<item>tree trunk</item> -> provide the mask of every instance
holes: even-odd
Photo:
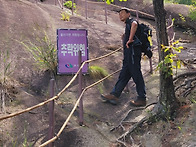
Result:
[[[161,108],[163,116],[170,119],[176,110],[179,104],[178,105],[178,101],[175,96],[173,81],[173,77],[172,75],[166,76],[169,73],[160,69],[160,84],[159,101]],[[159,62],[163,61],[166,55],[169,54],[169,50],[168,52],[164,52],[161,46],[161,45],[168,46],[168,37],[166,29],[166,20],[165,15],[166,17],[166,12],[164,8],[164,0],[153,0],[154,11],[155,15],[156,31],[158,47],[159,55]],[[163,65],[166,66],[170,66],[168,65]]]

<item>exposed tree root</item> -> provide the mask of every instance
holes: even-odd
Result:
[[[130,134],[134,132],[137,129],[144,123],[146,122],[150,122],[155,118],[160,117],[161,119],[161,113],[160,115],[161,109],[160,104],[157,102],[155,102],[150,104],[145,107],[138,108],[134,109],[130,109],[117,126],[116,126],[109,131],[114,131],[119,128],[122,128],[124,132],[125,130],[124,123],[134,123],[130,128],[119,137],[116,140],[116,142],[122,145],[122,146],[129,147],[130,145],[131,144],[127,143],[129,139],[129,143],[130,141],[132,146],[133,144],[134,146],[134,141]],[[140,122],[135,123],[136,122],[126,121],[126,120],[130,114],[132,112],[140,110],[143,110],[147,108],[152,105],[154,105],[157,104],[155,109],[155,107],[154,106],[153,112],[150,116],[146,116],[139,121]],[[192,77],[194,78],[186,78],[183,83],[175,88],[175,92],[176,91],[182,88],[186,90],[182,92],[183,97],[185,97],[190,94],[190,93],[196,86],[196,77]],[[196,75],[196,71],[192,72],[190,72],[184,73],[174,78],[174,81],[178,80],[178,79],[190,76],[192,76]]]
[[[191,76],[196,75],[196,71],[192,71],[194,72],[188,72],[181,74],[174,78],[173,77],[173,81],[175,81],[180,78],[183,77],[187,76]]]
[[[195,77],[191,79],[185,79],[183,84],[180,85],[175,88],[175,92],[176,91],[180,88],[184,86],[185,89],[189,89],[195,87],[196,85],[193,85],[192,81],[193,83],[196,79],[196,77]]]
[[[196,77],[192,77],[194,78],[185,78],[184,82],[176,87],[175,88],[175,92],[176,92],[180,89],[182,89],[183,92],[180,92],[179,96],[180,95],[183,97],[187,97],[196,86]],[[195,75],[196,73],[196,72],[188,72],[190,73],[185,73],[181,75],[180,74],[177,78],[173,79],[176,80],[182,77],[191,76]]]
[[[134,141],[130,134],[133,132],[144,123],[147,122],[148,122],[160,115],[160,111],[157,111],[152,114],[153,115],[147,116],[145,117],[131,127],[130,126],[129,130],[124,133],[119,137],[116,139],[116,143],[117,142],[120,144],[125,146],[126,147],[127,147],[131,145],[127,145],[126,141],[127,142],[126,138],[130,137],[131,144],[132,144],[131,146],[134,145]],[[155,104],[154,102],[153,104]]]
[[[109,131],[113,131],[119,128],[120,126],[121,128],[122,126],[123,130],[125,130],[123,126],[122,123],[127,122],[125,120],[129,115],[130,113],[134,111],[143,110],[149,107],[149,106],[157,104],[157,102],[154,102],[147,105],[147,106],[133,109],[130,109],[125,116],[116,127],[113,128]]]
[[[139,127],[145,122],[149,121],[150,120],[158,115],[160,111],[153,109],[155,110],[153,114],[149,116],[147,116],[142,119],[138,122],[133,125],[133,126],[129,128],[130,129],[121,135],[121,136],[116,139],[116,143],[117,142],[122,145],[126,147],[131,146],[126,143],[126,139],[128,136],[128,134],[130,138],[128,139],[130,140],[132,145],[134,144],[134,141],[130,134]],[[116,127],[113,128],[109,131],[113,131],[120,127],[123,128],[124,131],[125,129],[123,125],[124,122],[128,122],[124,120],[129,116],[130,113],[134,111],[143,110],[149,107],[149,106],[157,104],[159,102],[154,102],[152,103],[147,105],[147,106],[139,108],[134,109],[130,109],[125,116]],[[131,123],[130,121],[129,123]]]
[[[143,123],[152,121],[155,118],[160,117],[161,119],[161,113],[160,115],[161,109],[160,105],[158,102],[154,102],[146,106],[147,107],[142,107],[134,109],[130,109],[127,113],[119,123],[119,124],[110,130],[110,131],[114,131],[119,128],[122,128],[124,132],[125,130],[124,123],[134,123],[130,128],[119,137],[116,140],[116,142],[126,147],[130,146],[131,145],[127,143],[129,139],[129,143],[130,141],[132,145],[134,145],[134,141],[130,134],[132,133],[143,124]],[[143,110],[147,108],[152,105],[154,105],[157,104],[156,106],[157,107],[153,109],[153,112],[150,116],[146,116],[139,121],[140,122],[135,123],[136,122],[126,121],[126,120],[130,114],[132,112],[140,110]],[[196,77],[192,77],[194,78],[186,78],[183,83],[175,88],[175,91],[179,90],[181,88],[185,89],[182,94],[184,98],[185,97],[190,94],[190,93],[196,86]],[[188,76],[192,76],[196,75],[196,71],[192,72],[190,72],[184,73],[178,76],[173,79],[175,81],[181,78],[188,77]]]
[[[187,67],[187,69],[191,70],[195,70],[195,67],[191,64],[194,64],[195,60],[196,59],[192,60],[180,60],[184,63],[182,64]]]
[[[130,128],[129,129],[129,130],[122,134],[117,140],[117,142],[122,143],[121,139],[122,140],[125,142],[127,140],[125,139],[127,135],[131,134],[135,129],[139,127],[145,122],[150,119],[148,118],[150,117],[144,117],[144,118],[135,124]]]
[[[189,40],[185,40],[179,39],[179,42],[182,43],[191,43],[191,41]]]

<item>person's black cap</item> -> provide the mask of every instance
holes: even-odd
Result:
[[[123,7],[119,10],[118,11],[119,14],[122,10],[124,10],[128,13],[130,13],[130,9],[125,7]]]

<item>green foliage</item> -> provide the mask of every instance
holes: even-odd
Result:
[[[99,66],[90,66],[88,70],[89,70],[89,72],[90,76],[94,79],[99,79],[104,77],[108,75],[108,72],[103,68]]]
[[[31,143],[28,142],[27,137],[26,123],[26,119],[25,121],[24,132],[23,131],[24,137],[23,135],[24,139],[22,143],[22,147],[32,147],[33,145],[32,141]],[[18,147],[20,143],[21,145],[21,142],[18,142],[17,139],[18,139],[17,136],[11,137],[11,136],[7,131],[7,135],[11,138],[14,138],[10,141],[12,141],[12,147]]]
[[[9,77],[12,72],[11,67],[11,62],[13,61],[10,61],[10,57],[8,49],[7,51],[0,51],[0,70],[1,68],[0,73],[0,83],[4,85],[4,83],[5,85],[8,77]]]
[[[182,129],[179,125],[178,128],[181,132],[182,130]]]
[[[96,80],[97,80],[109,75],[107,71],[103,68],[98,66],[90,66],[88,70],[89,70],[89,73],[92,78]],[[104,88],[105,90],[103,83],[99,83],[101,84],[98,84],[98,88],[100,93],[104,93]]]
[[[189,19],[190,17],[192,21],[196,21],[196,7],[192,7],[194,8],[191,8],[188,16],[189,16]]]
[[[106,0],[106,2],[108,5],[114,2],[114,0]]]
[[[196,0],[165,0],[168,2],[180,4],[191,5],[195,5],[196,4]]]
[[[179,4],[183,4],[190,5],[192,4],[192,0],[176,0]]]
[[[66,1],[64,4],[64,6],[68,8],[68,9],[72,9],[72,1]],[[73,3],[73,9],[76,9],[76,5],[77,4]]]
[[[191,102],[196,104],[196,100],[193,98],[189,100],[191,101]]]
[[[33,143],[29,143],[27,140],[26,133],[27,131],[25,126],[24,131],[24,140],[22,145],[24,146],[22,147],[32,147]]]
[[[70,15],[69,14],[65,12],[61,12],[61,17],[62,15],[61,20],[65,21],[69,21],[70,19]]]
[[[182,51],[180,50],[184,48],[180,46],[181,47],[175,47],[175,45],[180,41],[177,41],[172,44],[173,45],[168,46],[168,47],[163,45],[161,46],[163,51],[166,53],[166,52],[169,53],[165,56],[164,60],[159,63],[156,70],[158,70],[158,69],[167,74],[165,74],[165,79],[172,75],[173,75],[173,69],[181,68],[181,66],[182,62],[178,59],[177,60],[177,55],[172,53],[173,51],[177,51],[179,53]],[[175,66],[174,63],[174,59],[176,59],[175,62]]]
[[[9,98],[7,87],[8,87],[8,79],[11,74],[12,74],[13,70],[11,70],[12,66],[11,68],[11,62],[13,61],[10,61],[9,51],[8,50],[6,51],[0,51],[0,100],[2,111],[3,112],[5,112],[5,104],[6,98]]]
[[[196,104],[196,90],[195,90],[191,91],[191,93],[189,99],[192,103]]]
[[[18,146],[17,143],[17,137],[16,137],[12,139],[11,140],[12,144],[11,142],[12,146],[13,147],[17,147]],[[7,136],[9,136],[11,139],[11,135],[7,132],[7,134],[6,132]]]
[[[165,3],[173,3],[173,1],[171,0],[164,0]]]
[[[42,38],[38,38],[37,36],[36,41],[38,42],[34,43],[30,42],[32,41],[24,42],[20,42],[31,55],[32,55],[34,60],[35,60],[37,67],[41,69],[42,70],[49,70],[54,74],[52,75],[56,75],[57,59],[57,55],[55,46],[51,41],[46,33],[47,32],[44,32],[44,36]]]
[[[106,2],[108,5],[114,2],[114,0],[106,0],[107,1]],[[121,2],[126,1],[128,0],[119,0]],[[102,0],[103,1],[105,1],[105,0]],[[100,0],[97,0],[99,1],[100,1]]]
[[[185,17],[181,14],[179,14],[180,18],[183,22],[187,22],[186,21]]]

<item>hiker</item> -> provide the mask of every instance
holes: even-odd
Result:
[[[131,78],[132,78],[136,85],[136,90],[138,95],[136,99],[131,100],[130,103],[133,106],[145,106],[146,104],[146,96],[145,85],[142,74],[141,69],[141,54],[142,56],[141,49],[141,43],[139,39],[135,36],[136,31],[138,26],[138,22],[133,19],[134,18],[130,19],[131,13],[130,15],[130,10],[126,8],[121,8],[119,12],[119,16],[120,20],[126,24],[125,28],[125,32],[122,39],[123,39],[123,52],[124,56],[122,68],[117,82],[116,83],[113,89],[110,94],[106,95],[101,95],[101,98],[106,101],[114,105],[116,105],[123,90],[128,83]]]

